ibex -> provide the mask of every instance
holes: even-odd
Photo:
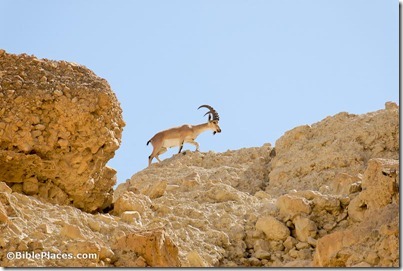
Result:
[[[161,131],[154,135],[147,143],[147,145],[151,142],[153,146],[153,150],[149,158],[149,165],[150,165],[154,156],[160,163],[161,161],[158,156],[166,152],[168,148],[179,146],[179,153],[181,152],[184,143],[189,143],[197,146],[195,151],[199,151],[199,144],[194,140],[203,132],[209,130],[213,130],[213,135],[222,132],[218,124],[219,120],[219,115],[211,106],[207,105],[201,105],[198,109],[204,107],[210,109],[204,116],[208,114],[208,121],[209,122],[197,125],[192,125],[186,124],[179,127],[176,127]]]

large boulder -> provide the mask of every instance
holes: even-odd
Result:
[[[53,203],[64,204],[71,204],[86,211],[93,211],[103,209],[111,203],[112,195],[112,187],[116,181],[116,171],[106,166],[107,161],[113,157],[115,150],[119,147],[124,123],[119,102],[107,82],[83,66],[63,61],[52,61],[23,54],[19,55],[9,54],[0,49],[0,181],[4,181],[15,191],[37,196]]]

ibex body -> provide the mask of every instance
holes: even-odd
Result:
[[[179,153],[181,152],[184,143],[188,143],[192,144],[196,146],[196,151],[200,150],[199,149],[199,144],[195,140],[199,134],[203,132],[208,130],[212,130],[213,134],[222,132],[218,124],[219,120],[219,115],[211,106],[207,105],[203,105],[198,108],[205,107],[210,110],[205,115],[209,114],[208,122],[203,124],[195,125],[191,125],[187,124],[177,127],[172,128],[159,132],[152,137],[147,143],[147,146],[150,142],[153,146],[153,150],[149,158],[149,165],[150,165],[154,156],[160,163],[161,161],[158,156],[166,152],[168,148],[179,146]]]

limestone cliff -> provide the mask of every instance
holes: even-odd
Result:
[[[0,55],[0,181],[6,182],[14,191],[36,196],[53,203],[70,204],[87,211],[101,210],[111,204],[112,188],[116,181],[115,170],[105,166],[120,144],[121,135],[124,124],[119,103],[107,82],[83,66],[63,61],[42,60],[32,56],[8,54],[1,49]]]
[[[113,190],[114,170],[104,166],[119,146],[123,122],[119,104],[107,83],[82,66],[62,61],[39,60],[32,56],[7,54],[0,49],[0,266],[101,266],[134,267],[157,266],[237,266],[270,267],[277,266],[376,267],[399,266],[399,107],[393,103],[386,103],[385,109],[360,115],[340,113],[314,124],[297,127],[285,133],[273,146],[269,143],[260,147],[232,150],[222,153],[209,152],[205,153],[187,151],[150,166]],[[80,254],[96,254],[95,258],[79,258]],[[26,256],[16,259],[17,252]],[[47,256],[35,258],[35,253]]]

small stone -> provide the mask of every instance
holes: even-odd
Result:
[[[42,131],[46,129],[46,126],[42,124],[37,124],[36,126],[35,124],[35,129],[41,131]]]
[[[63,92],[60,90],[56,90],[53,92],[56,96],[60,96],[59,97],[63,95]]]
[[[135,260],[134,265],[134,267],[147,267],[147,263],[145,259],[141,256],[140,256]]]
[[[280,196],[277,201],[277,206],[279,209],[281,214],[286,217],[294,217],[295,215],[302,214],[310,214],[312,210],[312,209],[307,199],[306,199],[302,197],[293,196],[286,194],[287,195]]]
[[[207,267],[208,265],[204,259],[199,255],[199,253],[193,250],[187,254],[187,258],[189,262],[190,267]]]
[[[372,251],[370,251],[367,256],[365,260],[366,260],[366,262],[372,266],[376,265],[378,264],[380,259],[376,252]]]
[[[259,259],[270,259],[271,253],[267,251],[263,250],[259,250],[254,253],[254,257],[255,257]]]
[[[349,194],[352,194],[362,191],[361,182],[354,182],[356,183],[352,183],[349,188]]]
[[[283,251],[285,247],[284,246],[282,242],[280,241],[270,241],[270,247],[272,251]]]
[[[311,237],[308,237],[307,239],[308,245],[309,243],[312,247],[316,247],[317,243],[317,240]]]
[[[296,248],[299,250],[306,249],[306,248],[310,248],[310,247],[309,243],[304,242],[300,242],[296,244]]]
[[[292,236],[288,236],[286,240],[283,243],[284,246],[288,249],[292,249],[296,245],[298,241],[293,237]]]
[[[23,183],[22,188],[23,192],[27,195],[34,195],[38,193],[38,181],[36,177],[30,177],[32,178],[25,179]]]
[[[362,268],[368,267],[372,267],[369,263],[362,261],[364,262],[361,262],[350,267],[364,267]]]
[[[298,252],[296,248],[292,248],[288,253],[291,257],[296,258],[298,257]]]
[[[12,189],[4,182],[0,182],[0,192],[12,193]]]
[[[120,216],[123,221],[130,223],[139,223],[141,220],[141,216],[139,212],[135,211],[124,211]]]
[[[260,217],[256,223],[256,229],[259,230],[263,231],[269,240],[285,240],[290,234],[290,232],[288,228],[281,222],[275,218],[271,216],[263,216],[265,217]]]
[[[66,148],[69,144],[68,140],[64,139],[59,139],[58,142],[59,146],[63,148]]]
[[[310,249],[303,249],[297,252],[298,255],[298,258],[304,260],[313,258],[312,257],[312,253]]]
[[[297,239],[303,242],[306,242],[308,237],[315,237],[317,233],[317,228],[315,223],[309,219],[305,217],[298,216],[293,220],[295,227],[296,235]]]
[[[331,222],[327,223],[324,225],[323,224],[323,229],[327,230],[328,231],[332,230],[337,224],[336,222],[330,223]]]
[[[249,258],[249,262],[251,266],[261,266],[261,264],[260,260],[254,257],[250,257],[252,258]]]

